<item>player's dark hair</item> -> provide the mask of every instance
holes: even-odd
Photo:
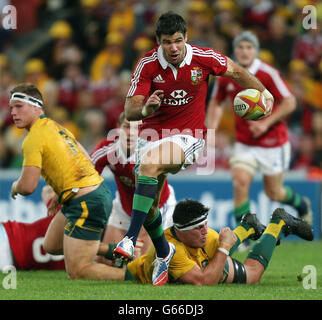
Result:
[[[187,25],[184,19],[179,15],[171,11],[168,12],[163,14],[159,17],[159,18],[156,24],[156,35],[158,39],[160,39],[162,34],[167,35],[172,35],[177,32],[181,32],[185,37],[187,30]]]
[[[42,95],[39,90],[34,84],[30,83],[21,83],[16,86],[10,91],[11,95],[16,92],[23,93],[40,100],[43,101],[43,99]]]
[[[174,224],[178,224],[183,225],[187,224],[196,219],[208,213],[209,209],[200,202],[192,199],[188,199],[186,198],[176,204],[173,215],[173,220]]]

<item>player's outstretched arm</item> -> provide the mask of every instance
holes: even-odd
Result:
[[[16,196],[16,195],[20,194],[24,196],[28,195],[33,193],[37,187],[41,173],[41,169],[37,167],[33,166],[24,166],[21,175],[19,179],[13,182],[11,189],[11,195],[14,200]]]
[[[267,107],[265,112],[265,116],[271,115],[274,99],[272,95],[263,85],[256,77],[251,74],[244,68],[235,63],[229,58],[227,56],[227,72],[222,76],[227,77],[232,79],[241,86],[246,89],[250,88],[255,89],[261,91],[265,97],[267,102]]]

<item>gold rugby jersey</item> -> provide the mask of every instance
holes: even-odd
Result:
[[[78,146],[75,138],[71,132],[54,121],[42,115],[32,126],[22,145],[23,158],[23,166],[33,166],[41,168],[41,174],[46,182],[53,188],[56,194],[60,196],[60,202],[62,203],[68,199],[71,194],[71,189],[87,187],[99,184],[104,180],[98,173],[90,161]]]
[[[192,269],[197,265],[202,269],[206,267],[211,259],[213,258],[219,245],[219,234],[215,231],[208,228],[208,232],[206,244],[203,248],[191,248],[184,245],[181,241],[176,238],[173,227],[165,230],[165,236],[168,241],[173,243],[176,248],[176,252],[172,259],[171,259],[168,271],[169,277],[169,282],[175,282],[183,275]],[[148,253],[136,259],[128,264],[127,267],[136,280],[142,283],[152,283],[151,279],[152,279],[153,266],[152,262],[154,261],[156,252],[153,244],[149,249]]]

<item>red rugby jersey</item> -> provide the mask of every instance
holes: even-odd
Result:
[[[19,269],[26,269],[24,270],[33,269],[64,270],[65,266],[63,256],[54,256],[50,255],[43,250],[42,246],[46,232],[50,223],[54,216],[49,216],[30,223],[23,223],[15,221],[8,221],[2,223],[7,233],[10,245],[15,261],[15,266]]]
[[[99,143],[91,154],[91,159],[97,171],[101,174],[105,167],[109,168],[113,174],[116,182],[118,191],[120,196],[120,200],[123,208],[126,213],[131,217],[132,210],[133,198],[136,187],[135,186],[135,176],[134,172],[135,164],[135,154],[127,158],[122,149],[119,140],[116,141],[112,138],[108,139],[104,139]],[[159,208],[161,208],[169,198],[170,192],[167,179],[166,180],[161,195],[159,204]]]
[[[280,121],[276,123],[264,134],[258,138],[254,138],[249,128],[249,124],[251,120],[246,120],[242,119],[234,113],[235,115],[235,140],[247,145],[266,147],[275,147],[283,145],[288,139],[287,128],[284,122]],[[292,93],[288,86],[281,76],[279,72],[271,66],[256,58],[253,63],[249,68],[248,71],[257,77],[267,89],[271,92],[274,97],[274,104],[272,112],[276,111],[276,107],[281,100],[292,95]],[[216,81],[212,93],[212,98],[216,99],[220,103],[228,97],[233,101],[237,93],[244,89],[231,79],[223,77],[216,78]]]
[[[142,95],[147,98],[156,90],[164,90],[164,96],[159,109],[151,115],[143,119],[143,124],[140,132],[147,129],[154,129],[158,136],[146,137],[140,133],[141,138],[156,140],[171,135],[184,132],[192,135],[198,138],[202,138],[206,130],[204,125],[205,115],[205,106],[208,84],[209,75],[221,75],[225,73],[227,69],[227,58],[223,55],[210,48],[202,48],[187,44],[186,45],[187,52],[185,58],[178,69],[165,60],[161,46],[157,49],[152,50],[139,60],[134,71],[127,97],[131,97],[135,95]],[[170,131],[174,129],[178,129],[175,133]]]

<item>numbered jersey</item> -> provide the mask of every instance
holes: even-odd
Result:
[[[143,119],[143,124],[141,127],[140,137],[149,140],[155,140],[179,133],[192,135],[198,138],[203,138],[206,129],[204,125],[205,115],[205,105],[207,93],[209,75],[223,75],[227,69],[227,58],[223,55],[210,48],[202,48],[192,45],[186,44],[186,55],[184,60],[177,69],[165,60],[161,46],[147,53],[144,57],[139,60],[133,75],[127,97],[131,97],[137,95],[142,95],[148,97],[156,90],[163,90],[164,94],[160,108],[151,115]],[[143,131],[150,136],[145,137]]]
[[[49,225],[54,216],[46,217],[38,220],[33,223],[22,223],[15,221],[9,221],[2,223],[7,233],[11,249],[13,254],[15,265],[19,269],[37,269],[60,270],[64,270],[65,268],[64,260],[63,256],[53,256],[45,252],[42,247],[45,235]]]
[[[32,166],[39,167],[44,180],[53,188],[56,194],[62,196],[61,204],[67,199],[72,188],[82,188],[100,184],[104,179],[99,175],[90,161],[78,146],[77,142],[72,134],[65,128],[54,121],[42,115],[32,126],[28,134],[23,143],[22,148],[24,159],[23,166]]]

